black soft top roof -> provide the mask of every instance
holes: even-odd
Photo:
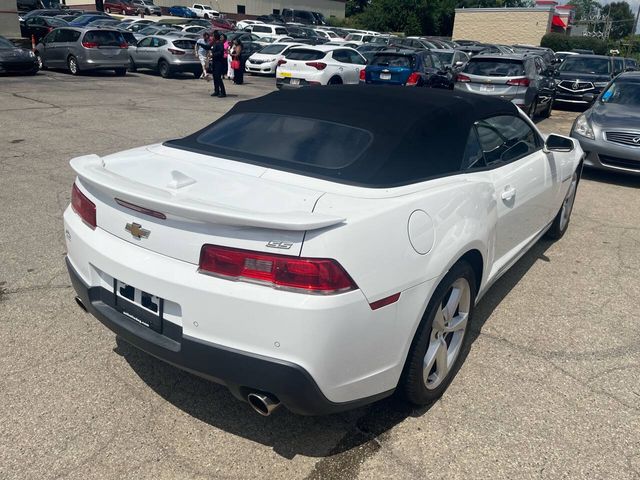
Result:
[[[372,139],[367,148],[355,159],[343,168],[330,170],[314,165],[303,165],[276,161],[266,161],[249,158],[235,158],[214,145],[201,143],[197,140],[212,125],[184,138],[165,142],[167,146],[215,156],[230,157],[237,160],[338,182],[369,187],[389,187],[415,183],[430,178],[452,174],[460,171],[467,140],[472,125],[478,120],[499,115],[518,115],[517,107],[511,102],[486,96],[426,88],[414,88],[352,85],[342,86],[312,87],[276,92],[254,99],[237,103],[229,112],[212,124],[216,125],[231,116],[243,113],[264,113],[317,119],[354,127],[371,133]]]

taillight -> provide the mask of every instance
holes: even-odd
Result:
[[[506,83],[507,85],[516,86],[529,86],[530,82],[529,78],[523,77],[521,78],[515,78],[507,81]]]
[[[98,48],[98,43],[96,42],[83,41],[81,45],[85,48]]]
[[[365,69],[361,69],[359,73],[359,80],[363,82],[366,81],[366,71]]]
[[[75,183],[74,184],[72,189],[71,204],[72,208],[82,219],[85,223],[93,229],[96,229],[96,209],[95,204],[88,199],[79,189]]]
[[[171,54],[176,55],[184,55],[186,51],[174,49],[170,48],[168,48],[168,50]]]
[[[414,73],[411,73],[406,83],[406,86],[416,86],[420,79],[420,75],[416,72],[412,72]]]
[[[51,32],[53,29],[53,27],[48,27],[48,32]]]
[[[124,49],[128,48],[128,44],[126,42],[119,44],[119,48]]]
[[[471,80],[469,77],[463,74],[458,74],[456,78],[456,81],[461,82],[470,82]]]
[[[328,64],[326,64],[322,62],[306,62],[306,65],[315,68],[320,71],[325,69],[327,65]]]
[[[277,64],[277,66],[280,66],[287,63],[286,60],[282,59],[280,59]]]
[[[325,294],[334,294],[358,288],[354,282],[336,260],[326,259],[306,258],[269,254],[212,245],[204,245],[201,250],[199,266],[199,272],[213,275],[232,280],[238,280],[267,285],[276,288],[308,293]]]

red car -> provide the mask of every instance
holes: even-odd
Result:
[[[210,20],[213,29],[218,30],[235,30],[235,24],[226,19],[218,18],[214,18]]]
[[[107,13],[119,13],[125,15],[134,15],[138,13],[138,8],[131,3],[127,1],[121,0],[105,0],[103,6],[104,4],[104,11]]]

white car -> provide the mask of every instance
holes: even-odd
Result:
[[[264,48],[250,56],[245,63],[245,70],[250,73],[275,75],[278,63],[290,49],[300,45],[296,43],[274,43],[264,47]]]
[[[280,37],[284,37],[289,36],[289,31],[282,25],[255,24],[254,25],[250,25],[244,28],[244,30],[250,32],[255,35],[261,37],[271,37],[275,36]]]
[[[346,36],[344,40],[350,43],[355,43],[353,44],[361,45],[365,43],[369,43],[375,36],[370,34],[356,33],[351,33]]]
[[[546,139],[514,104],[500,99],[458,92],[380,87],[339,86],[278,92],[238,103],[218,121],[184,138],[104,156],[86,155],[70,161],[77,176],[64,220],[68,270],[80,305],[126,341],[159,359],[225,385],[264,416],[281,404],[299,414],[321,414],[354,408],[400,391],[413,403],[424,406],[440,397],[459,368],[469,343],[474,307],[491,286],[545,233],[557,240],[567,229],[582,167],[583,152],[576,140],[551,134]]]
[[[193,4],[192,7],[188,7],[191,11],[195,13],[200,18],[208,19],[212,18],[219,17],[219,12],[213,9],[210,5],[202,4]]]
[[[325,39],[329,41],[343,41],[345,40],[334,32],[329,30],[319,29],[314,29],[314,30],[320,37]]]
[[[276,87],[281,88],[295,88],[308,85],[353,84],[359,84],[360,71],[366,67],[367,60],[358,52],[352,48],[333,46],[319,45],[292,48],[286,53],[284,58],[279,61],[276,73]]]
[[[243,19],[245,20],[241,20],[236,23],[236,30],[243,30],[247,27],[251,25],[264,23],[264,22],[256,20]]]

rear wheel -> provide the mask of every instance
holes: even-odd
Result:
[[[549,102],[547,106],[541,115],[544,118],[549,118],[551,115],[553,107],[554,99],[553,95],[549,100]]]
[[[35,54],[36,56],[36,60],[38,67],[39,70],[44,70],[45,68],[41,57],[39,53],[36,52]]]
[[[160,74],[163,78],[170,78],[171,74],[169,64],[164,60],[160,60],[158,64],[158,70]]]
[[[210,18],[208,14],[205,13],[204,15],[204,19],[209,19]]]
[[[438,399],[444,392],[454,377],[462,362],[463,357],[461,354],[468,340],[468,326],[473,314],[476,292],[475,273],[471,266],[464,260],[453,266],[435,290],[416,333],[409,352],[401,381],[401,387],[407,400],[417,405],[426,405]]]
[[[79,75],[80,71],[77,60],[74,56],[69,56],[67,62],[68,68],[71,74],[74,75]]]
[[[127,71],[127,68],[117,68],[113,70],[115,70],[115,74],[118,76],[125,76]]]
[[[527,112],[528,117],[532,120],[535,118],[537,107],[538,102],[536,97],[532,102]]]
[[[579,166],[572,176],[571,183],[561,207],[546,235],[549,238],[556,240],[560,239],[565,233],[568,227],[577,191],[577,187],[579,182],[580,176],[581,166]]]
[[[137,70],[136,64],[135,63],[132,57],[129,57],[129,66],[128,68],[130,72],[136,72]]]
[[[339,85],[343,83],[341,78],[336,76],[331,78],[328,83],[330,85]]]

